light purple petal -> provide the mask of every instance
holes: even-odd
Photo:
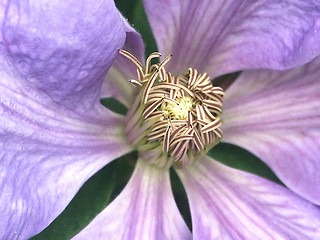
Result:
[[[168,68],[176,73],[184,73],[188,67],[196,68],[201,71],[207,71],[212,77],[226,73],[244,69],[261,68],[283,69],[302,64],[319,55],[320,45],[319,41],[320,35],[320,5],[319,1],[287,0],[256,1],[244,0],[218,0],[214,1],[208,0],[199,1],[187,0],[170,0],[166,1],[144,0],[147,15],[157,42],[159,51],[165,55],[174,54]]]
[[[287,71],[248,71],[243,73],[227,91],[224,107],[223,120],[224,141],[235,144],[247,149],[259,157],[268,164],[283,182],[291,189],[303,197],[315,203],[320,204],[320,93],[320,57],[302,67]]]
[[[168,240],[182,239],[184,240],[191,239],[191,234],[183,220],[176,206],[171,189],[168,169],[161,169],[143,162],[143,160],[139,160],[132,176],[128,184],[119,196],[102,212],[81,232],[73,239],[84,239],[135,240],[167,239]]]
[[[126,143],[124,132],[124,120],[106,109],[99,104],[81,114],[61,109],[59,105],[49,104],[40,99],[32,99],[22,86],[16,81],[19,77],[17,72],[11,71],[3,59],[0,59],[0,150],[0,239],[28,239],[42,230],[63,210],[84,182],[93,174],[112,160],[132,150]]]
[[[181,178],[184,185],[190,202],[194,239],[221,239],[225,240],[230,239],[299,239],[310,240],[317,239],[320,235],[320,212],[319,208],[302,199],[289,190],[281,186],[257,176],[227,167],[204,155],[199,161],[183,170],[178,170],[178,173]]]
[[[113,97],[120,101],[128,107],[132,104],[135,87],[127,81],[130,79],[137,79],[137,75],[136,66],[129,60],[120,54],[119,53],[112,65],[102,86],[101,94],[101,98],[109,97]],[[136,32],[128,23],[125,19],[123,19],[126,30],[126,40],[125,44],[122,49],[126,50],[132,54],[144,65],[144,47],[142,39],[139,33]]]
[[[117,53],[117,49],[123,46],[125,38],[125,29],[120,15],[112,0],[77,1],[49,0],[42,1],[32,0],[30,1],[8,1],[0,6],[1,26],[0,42],[1,41],[0,53],[19,74],[19,79],[13,79],[23,85],[31,97],[43,98],[45,102],[49,100],[69,109],[76,109],[81,112],[90,108],[98,101],[102,82]]]

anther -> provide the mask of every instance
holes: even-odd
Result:
[[[129,79],[128,82],[133,84],[133,85],[141,87],[143,85],[138,81],[133,79]]]

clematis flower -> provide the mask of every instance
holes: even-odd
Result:
[[[296,67],[314,59],[319,54],[319,3],[311,1],[157,1],[151,0],[145,1],[145,7],[159,50],[165,57],[159,65],[143,65],[143,45],[140,37],[119,14],[112,1],[33,1],[6,1],[0,4],[1,28],[0,110],[1,114],[0,213],[0,239],[27,239],[44,229],[66,206],[84,182],[99,169],[118,157],[137,148],[140,154],[133,175],[122,193],[85,228],[74,239],[316,239],[319,235],[320,224],[319,199],[319,113],[319,57],[301,67]],[[206,156],[205,152],[220,140],[238,145],[251,151],[268,164],[288,188],[281,186],[257,176],[227,167]],[[168,169],[174,166],[185,187],[190,205],[193,229],[190,233],[176,206],[171,190]],[[201,82],[237,70],[245,70],[226,92]],[[113,96],[129,107],[127,119],[100,106],[99,98]],[[170,140],[176,128],[173,121],[185,121],[176,144],[185,143],[178,148]],[[155,133],[154,125],[165,120],[163,138]],[[136,66],[139,74],[135,87],[126,82],[136,75]],[[166,86],[160,95],[154,92],[161,82]],[[126,49],[122,53],[131,59],[137,66],[117,53],[120,48]],[[154,124],[145,121],[152,114],[156,115]],[[152,106],[151,97],[156,99],[157,107]],[[174,86],[168,89],[168,84],[179,85],[179,90]],[[183,95],[192,99],[180,101]],[[293,70],[279,71],[270,69],[284,70],[295,66]],[[204,105],[208,108],[202,119]],[[185,106],[176,110],[175,105]]]

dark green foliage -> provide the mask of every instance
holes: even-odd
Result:
[[[127,107],[117,100],[118,99],[112,98],[105,98],[100,100],[101,104],[103,105],[110,110],[114,112],[122,115],[126,115],[127,111],[128,111]]]
[[[281,182],[268,166],[264,163],[258,158],[254,155],[246,150],[234,145],[226,143],[220,143],[215,147],[208,152],[208,155],[220,162],[228,166],[248,172],[252,173],[280,184],[282,184]]]

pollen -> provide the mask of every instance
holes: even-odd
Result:
[[[126,117],[126,132],[128,141],[135,145],[141,158],[160,167],[169,167],[173,164],[178,167],[182,167],[193,163],[200,155],[205,153],[222,140],[223,133],[220,128],[222,124],[220,117],[222,110],[224,93],[222,88],[213,86],[207,73],[199,73],[196,69],[190,68],[183,74],[175,76],[164,68],[170,60],[172,56],[168,56],[160,63],[151,65],[151,60],[162,55],[156,52],[151,54],[146,60],[145,67],[130,53],[124,50],[118,51],[133,62],[137,66],[138,80],[130,79],[129,82],[137,87],[139,92]]]
[[[177,103],[166,103],[166,102],[161,105],[161,110],[163,113],[165,117],[170,118],[176,120],[187,120],[188,118],[188,113],[193,111],[191,110],[193,110],[195,106],[195,102],[194,99],[188,96],[183,96],[182,98],[176,99]]]

